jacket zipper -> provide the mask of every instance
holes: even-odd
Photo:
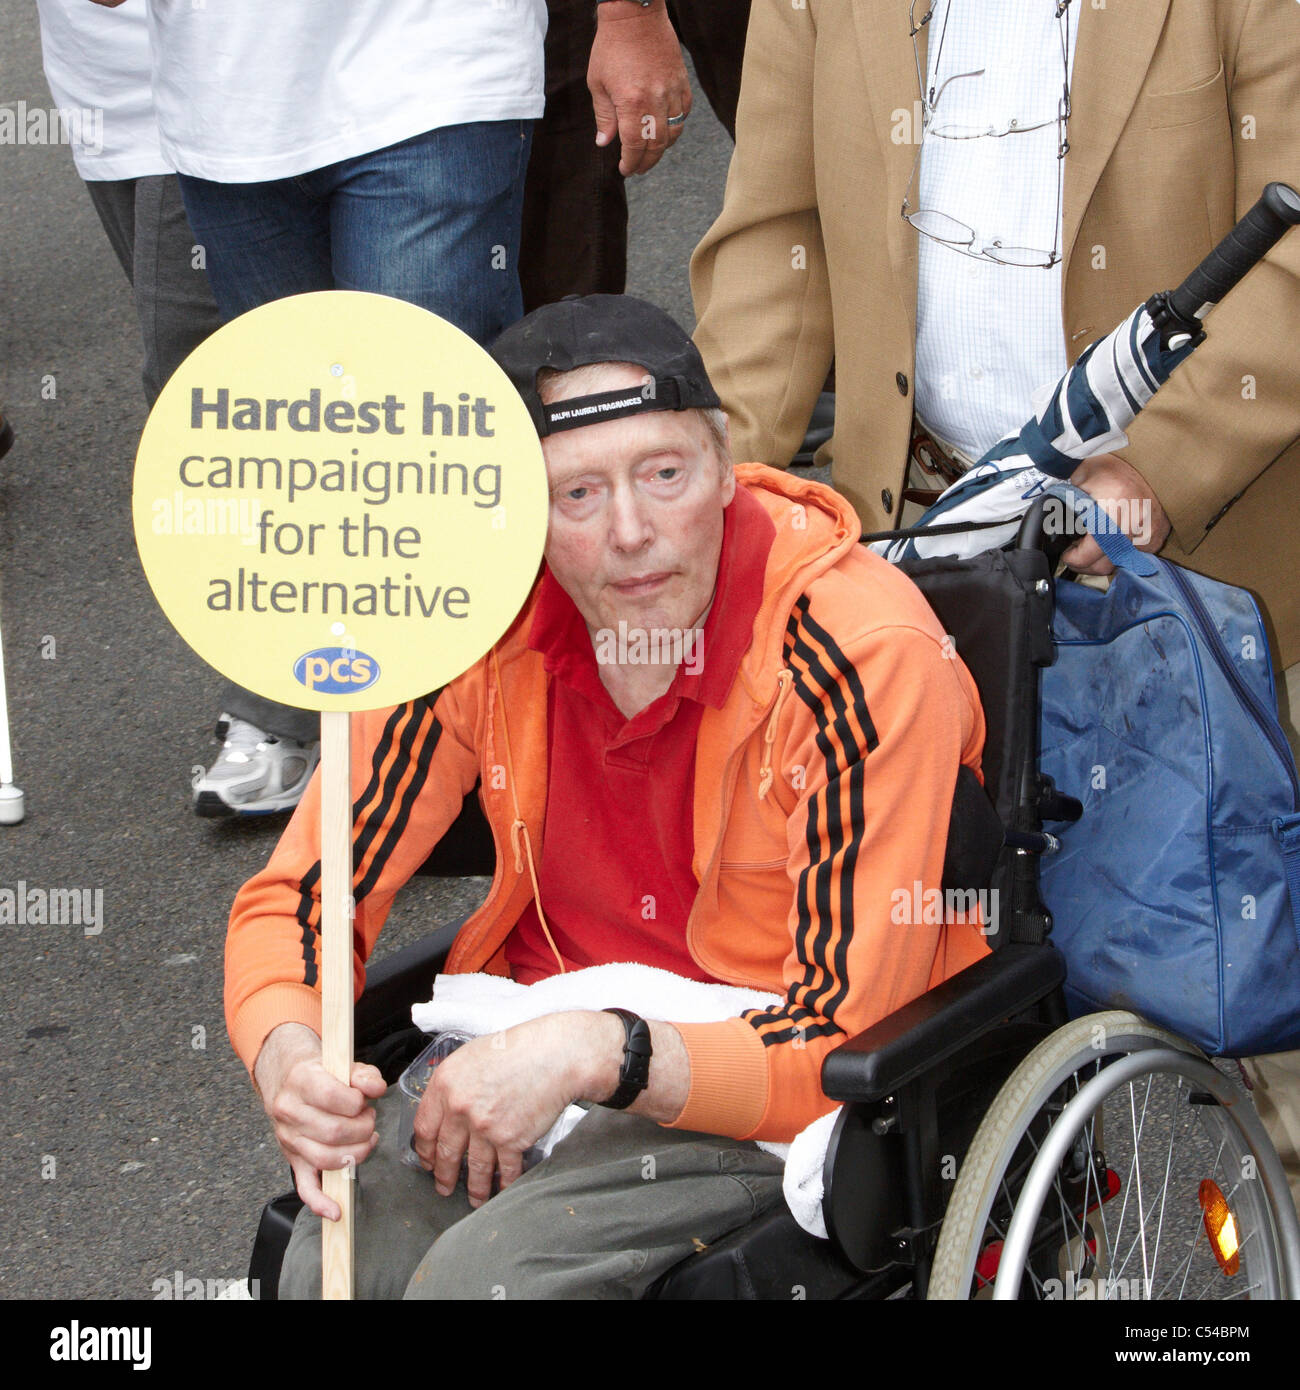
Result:
[[[507,825],[504,836],[499,835],[497,821],[486,806],[481,806],[493,841],[494,857],[494,868],[492,881],[485,899],[466,921],[457,935],[457,942],[465,936],[464,928],[472,923],[481,923],[488,919],[501,898],[506,895],[506,878],[510,871],[506,855],[515,855],[515,848]],[[485,684],[485,698],[490,702],[494,697],[503,698],[500,688]],[[490,774],[490,769],[485,762],[480,762],[480,781],[486,771]],[[457,949],[454,941],[451,951]],[[517,878],[523,876],[516,871]],[[486,744],[483,752],[486,757]]]
[[[730,805],[733,799],[747,740],[763,726],[784,694],[783,686],[779,682],[777,692],[762,718],[756,721],[752,729],[732,749],[723,770],[722,785],[724,806]],[[688,952],[698,965],[709,970],[727,983],[770,989],[770,984],[753,977],[736,978],[718,974],[716,963],[703,959],[696,943],[696,918],[699,896],[687,917],[686,940]],[[709,860],[704,866],[701,878],[701,886],[708,881],[715,868],[720,875],[724,865],[722,858],[722,844],[725,837],[725,817]]]

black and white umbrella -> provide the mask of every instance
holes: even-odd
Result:
[[[1059,488],[1083,459],[1125,447],[1127,427],[1174,371],[1206,337],[1201,320],[1300,217],[1300,195],[1285,184],[1270,183],[1255,206],[1176,290],[1153,296],[1107,336],[1092,344],[1065,374],[1035,415],[1018,434],[1006,436],[937,499],[912,529],[875,542],[872,548],[891,560],[942,555],[968,556],[1012,542],[1030,504],[1048,489]],[[1088,524],[1104,551],[1114,524],[1097,507],[1088,507]]]

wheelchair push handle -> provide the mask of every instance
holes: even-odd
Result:
[[[1270,182],[1252,208],[1176,289],[1154,297],[1148,305],[1154,324],[1164,332],[1169,346],[1181,346],[1175,339],[1183,334],[1200,338],[1201,321],[1292,226],[1300,223],[1300,195],[1286,183]]]
[[[1076,534],[1070,533],[1060,526],[1048,526],[1047,521],[1048,508],[1051,501],[1048,494],[1044,493],[1037,497],[1026,511],[1021,521],[1015,544],[1017,549],[1041,551],[1047,558],[1049,572],[1055,570],[1065,550],[1080,537]]]

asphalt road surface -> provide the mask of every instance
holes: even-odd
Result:
[[[216,823],[195,818],[189,803],[190,769],[211,759],[218,679],[173,631],[154,599],[137,560],[130,515],[131,470],[145,411],[140,382],[141,349],[130,292],[65,146],[0,145],[0,401],[14,423],[18,444],[0,464],[0,603],[16,781],[26,794],[26,821],[0,830],[0,888],[82,889],[102,894],[102,930],[89,936],[78,925],[0,923],[0,970],[5,1002],[0,1038],[4,1139],[0,1149],[0,1297],[152,1298],[156,1279],[234,1279],[244,1275],[260,1206],[287,1186],[287,1168],[224,1030],[221,951],[234,891],[267,859],[286,818]],[[631,184],[630,287],[693,325],[686,270],[689,254],[719,208],[731,144],[700,96],[685,136],[655,171]],[[34,4],[0,0],[0,104],[48,107]],[[486,883],[421,880],[399,901],[378,948],[381,955],[474,906]]]

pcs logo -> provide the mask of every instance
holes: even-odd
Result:
[[[310,691],[337,694],[359,693],[374,684],[380,673],[379,665],[375,658],[354,649],[332,647],[317,649],[298,658],[293,669],[294,678]]]

